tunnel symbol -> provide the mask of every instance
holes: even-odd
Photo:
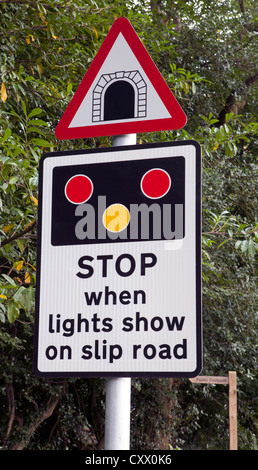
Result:
[[[120,71],[108,74],[102,74],[98,82],[93,91],[92,110],[92,121],[96,122],[127,119],[138,118],[144,118],[147,114],[147,86],[139,71],[135,70],[133,71]]]

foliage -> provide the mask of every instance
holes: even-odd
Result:
[[[254,0],[206,2],[199,0],[168,2],[162,0],[114,2],[107,0],[47,0],[35,2],[5,0],[0,3],[0,88],[0,181],[0,323],[1,359],[0,363],[1,445],[3,449],[94,449],[103,446],[105,384],[104,380],[39,380],[32,372],[34,307],[36,264],[38,163],[43,152],[112,145],[111,138],[86,139],[77,141],[58,142],[53,134],[56,126],[116,17],[127,16],[189,118],[183,130],[138,135],[139,142],[194,139],[201,143],[203,155],[203,219],[202,223],[204,363],[203,375],[226,375],[229,370],[237,370],[239,413],[239,449],[256,449],[254,400],[256,383],[255,374],[256,312],[255,276],[257,250],[256,195],[257,121],[256,117],[257,76],[255,4]],[[200,449],[228,449],[228,415],[227,386],[195,386],[187,380],[144,380],[139,378],[132,381],[132,444],[135,449],[167,448]]]

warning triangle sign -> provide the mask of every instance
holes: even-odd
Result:
[[[130,23],[126,18],[118,18],[114,23],[67,108],[55,130],[56,137],[61,140],[113,135],[180,129],[186,124],[186,116]]]

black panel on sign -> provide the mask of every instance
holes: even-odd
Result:
[[[158,158],[101,163],[96,163],[57,167],[53,168],[51,243],[56,246],[85,244],[131,242],[149,240],[180,239],[184,237],[185,229],[185,157]],[[154,199],[146,196],[141,189],[141,180],[146,173],[158,168],[163,170],[169,176],[171,183],[168,191],[161,197]],[[128,226],[123,232],[113,235],[104,227],[102,220],[104,209],[115,203],[125,206],[128,210],[131,218]],[[75,175],[85,175],[93,186],[93,191],[86,203],[76,204],[68,200],[65,194],[66,183]],[[182,231],[175,230],[175,213],[178,207],[181,207],[182,221]],[[169,238],[164,232],[164,226],[169,227],[171,232],[176,232]],[[131,215],[137,213],[137,221]],[[79,238],[76,229],[80,226]],[[157,237],[157,232],[160,227],[160,236]],[[137,228],[137,236],[134,235]],[[148,233],[146,238],[146,228]]]

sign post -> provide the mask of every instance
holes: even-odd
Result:
[[[186,116],[127,19],[119,18],[115,22],[56,128],[56,137],[62,140],[115,135],[113,147],[45,154],[40,161],[39,190],[38,246],[34,367],[36,374],[43,377],[107,377],[105,449],[129,449],[130,423],[130,399],[131,377],[194,377],[200,373],[202,365],[201,302],[201,155],[199,143],[191,141],[136,145],[136,133],[180,129],[186,124]]]
[[[229,426],[230,446],[230,450],[236,450],[238,449],[237,426],[237,379],[236,372],[234,371],[229,371],[228,375],[229,391]]]
[[[230,450],[237,450],[238,446],[237,437],[237,377],[235,371],[229,371],[227,376],[198,376],[190,379],[191,383],[210,384],[229,385],[229,446]]]
[[[131,378],[127,377],[122,377],[118,378],[114,377],[106,378],[106,397],[105,420],[105,433],[104,446],[105,450],[130,450],[130,438],[131,394]],[[126,134],[119,136],[114,136],[113,141],[113,146],[132,145],[136,144],[136,134]]]

